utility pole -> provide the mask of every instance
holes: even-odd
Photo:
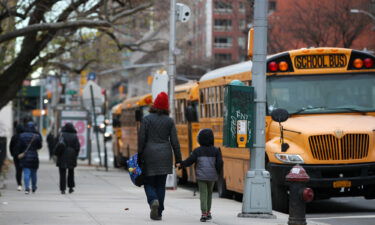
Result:
[[[265,125],[266,93],[266,67],[267,45],[267,22],[268,0],[255,0],[254,9],[254,40],[253,44],[254,48],[252,74],[253,84],[255,92],[255,111],[256,115],[255,128],[255,143],[250,155],[250,169],[246,175],[246,180],[243,198],[242,213],[238,214],[239,217],[276,218],[272,213],[272,206],[270,182],[270,176],[269,172],[265,170]]]
[[[170,0],[170,30],[169,51],[168,64],[169,86],[169,95],[170,115],[174,121],[175,118],[175,110],[174,99],[175,77],[176,72],[175,63],[175,53],[176,31],[176,0]]]

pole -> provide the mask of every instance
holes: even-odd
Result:
[[[106,143],[106,139],[105,135],[107,127],[107,121],[106,123],[108,108],[108,104],[107,93],[105,90],[104,95],[104,105],[105,103],[104,111],[104,130],[103,135],[104,151],[104,162],[106,171],[108,171],[108,159]]]
[[[175,119],[175,113],[174,98],[175,78],[175,74],[176,70],[175,65],[175,55],[174,53],[175,49],[176,29],[176,0],[170,0],[170,30],[169,51],[168,69],[169,79],[169,90],[170,114],[173,120]]]
[[[42,134],[43,122],[43,112],[42,114],[43,110],[43,86],[44,84],[43,79],[40,79],[40,110],[39,125],[39,130],[40,134]]]
[[[96,136],[98,153],[99,161],[99,165],[102,166],[101,154],[100,147],[98,132],[97,120],[96,119],[95,105],[92,85],[90,85],[90,90],[91,98],[94,120],[94,128]]]
[[[272,208],[270,182],[270,177],[269,172],[265,170],[265,124],[266,92],[266,67],[267,45],[267,20],[268,0],[255,0],[254,9],[254,48],[252,73],[254,90],[255,90],[255,111],[256,115],[255,128],[255,143],[250,155],[250,170],[247,172],[242,207],[242,212],[237,216],[244,217],[272,218],[276,217],[272,213]]]

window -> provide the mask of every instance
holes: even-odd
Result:
[[[239,2],[239,10],[241,13],[245,13],[245,6],[244,2]]]
[[[232,28],[232,20],[228,19],[215,19],[214,24],[214,29],[217,31],[230,31]]]
[[[277,7],[276,1],[270,1],[269,4],[269,10],[268,8],[269,12],[270,13],[276,11],[276,5]]]
[[[239,37],[238,40],[238,46],[242,48],[245,48],[246,46],[245,38],[243,37]]]
[[[186,123],[186,119],[184,115],[185,115],[186,101],[185,99],[177,99],[175,102],[175,114],[176,124],[182,124]]]
[[[232,57],[231,58],[231,54],[218,53],[220,54],[215,54],[215,60],[224,61],[231,61]]]
[[[242,30],[246,29],[246,21],[244,20],[240,20],[239,23],[239,29]]]
[[[214,42],[214,47],[219,48],[228,48],[232,47],[232,38],[230,37],[215,37]]]
[[[204,88],[201,92],[201,100],[200,104],[201,110],[200,109],[201,114],[200,114],[202,118],[213,118],[222,117],[223,115],[223,102],[224,100],[223,95],[224,97],[223,90],[223,86],[213,86],[215,87]]]
[[[229,2],[215,1],[214,7],[214,11],[218,13],[231,13],[232,11],[232,7],[230,3]]]

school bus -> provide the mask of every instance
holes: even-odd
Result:
[[[279,211],[288,212],[288,188],[285,182],[285,177],[295,163],[301,164],[310,176],[310,181],[306,184],[313,189],[315,194],[315,199],[324,199],[341,196],[363,196],[367,199],[375,199],[375,57],[367,52],[341,48],[313,48],[287,51],[267,57],[267,100],[265,133],[266,137],[266,168],[271,174],[271,184],[273,208]],[[203,76],[199,82],[199,124],[201,128],[212,128],[215,135],[215,144],[221,146],[224,162],[224,172],[217,183],[220,196],[225,196],[230,190],[239,193],[243,192],[245,175],[249,165],[249,149],[241,148],[227,148],[222,146],[223,120],[223,87],[233,80],[240,80],[251,86],[251,75],[252,62],[248,61],[211,71]],[[278,108],[286,109],[289,113],[289,118],[280,127],[279,123],[271,120],[271,113]]]
[[[126,160],[132,155],[137,154],[138,144],[138,133],[142,116],[148,115],[148,110],[152,103],[152,98],[151,94],[145,94],[147,95],[133,97],[125,100],[121,104],[121,113],[120,117],[121,131],[121,145],[119,145],[118,153],[115,157],[126,167]]]
[[[123,144],[121,137],[122,137],[121,130],[121,125],[120,118],[122,110],[122,104],[120,103],[114,106],[113,106],[111,111],[112,115],[113,136],[112,140],[113,160],[113,166],[116,168],[123,166],[123,162],[119,156],[120,156],[120,154],[119,150]]]
[[[198,147],[198,143],[196,137],[199,131],[198,114],[198,85],[196,81],[191,81],[185,84],[175,86],[175,121],[180,147],[182,158],[185,159],[189,156],[194,148]],[[185,169],[176,171],[178,176],[180,184],[188,182],[195,182],[195,175],[193,166]]]

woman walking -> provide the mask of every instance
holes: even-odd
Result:
[[[24,183],[25,190],[25,194],[30,194],[30,178],[32,185],[32,192],[35,193],[37,186],[37,170],[39,166],[39,158],[37,150],[42,147],[42,137],[38,131],[37,131],[33,122],[28,122],[23,133],[20,134],[19,138],[19,142],[17,143],[18,155],[17,157],[20,158],[20,165],[23,169]]]
[[[144,175],[144,187],[147,198],[147,201],[151,208],[150,217],[153,220],[161,220],[164,207],[165,189],[167,174],[172,174],[173,156],[174,152],[175,162],[177,163],[181,162],[181,155],[179,143],[177,137],[177,133],[175,125],[173,121],[169,116],[169,110],[168,97],[165,92],[161,92],[155,100],[153,105],[150,109],[150,114],[144,117],[141,124],[138,143],[138,164],[142,167]]]
[[[22,190],[22,168],[20,165],[20,161],[17,156],[18,156],[18,151],[16,147],[16,146],[19,141],[20,135],[23,131],[24,129],[22,125],[20,124],[19,123],[16,127],[16,131],[12,137],[10,143],[9,147],[11,155],[13,158],[14,163],[16,171],[16,179],[18,187],[17,190],[20,191]]]
[[[59,138],[58,142],[56,145],[54,152],[57,157],[56,165],[59,167],[60,183],[60,188],[61,194],[65,194],[66,186],[66,182],[69,189],[69,193],[73,193],[75,185],[74,176],[74,169],[77,165],[77,159],[80,149],[80,144],[78,138],[76,134],[76,130],[72,123],[66,123],[62,129]]]

